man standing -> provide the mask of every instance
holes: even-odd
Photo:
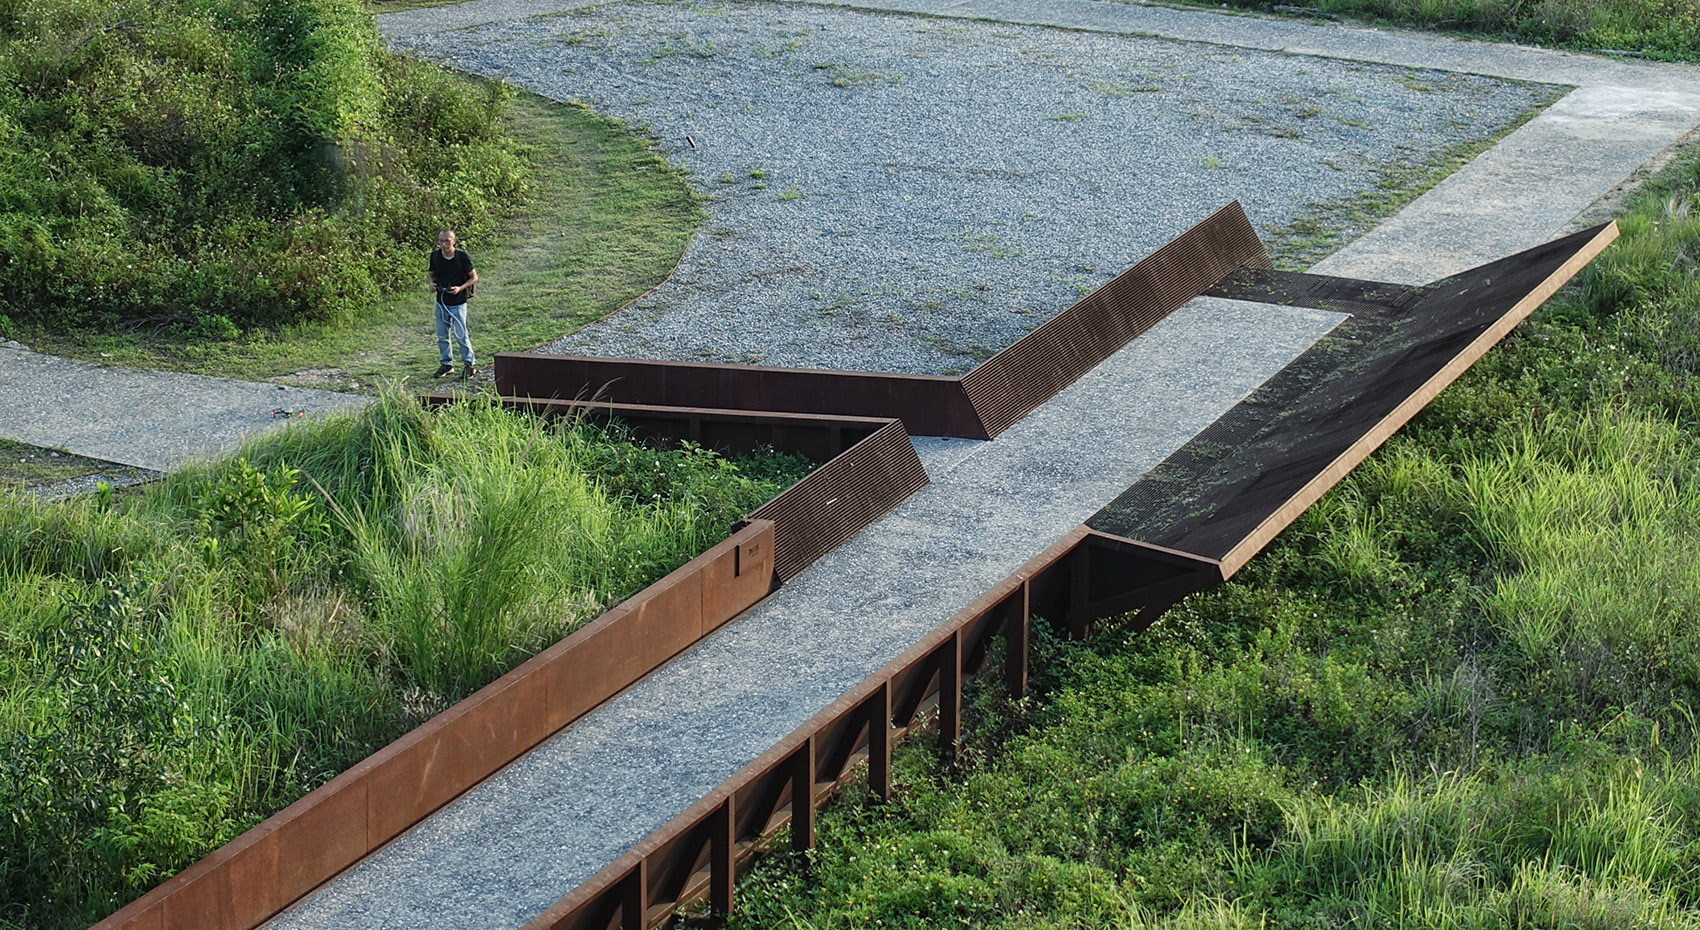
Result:
[[[477,273],[468,254],[456,248],[457,236],[452,230],[443,229],[438,232],[437,249],[430,253],[428,281],[436,296],[435,327],[441,364],[433,377],[441,377],[453,371],[449,337],[452,333],[464,364],[463,379],[476,375],[475,357],[467,327],[466,303],[473,294]]]

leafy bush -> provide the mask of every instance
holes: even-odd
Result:
[[[0,315],[0,319],[65,328],[161,325],[191,336],[228,336],[239,328],[355,318],[386,289],[415,279],[435,226],[456,225],[471,239],[488,232],[527,182],[523,160],[501,133],[504,91],[479,92],[449,79],[439,68],[382,53],[371,17],[357,0],[41,0],[0,9]]]

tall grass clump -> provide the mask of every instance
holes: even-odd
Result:
[[[477,400],[433,411],[393,395],[363,412],[298,427],[248,446],[239,458],[177,472],[149,493],[48,504],[16,495],[0,497],[0,838],[0,928],[78,928],[98,919],[725,536],[730,524],[801,474],[801,462],[779,455],[734,462],[697,448],[667,451],[637,445],[610,431],[570,422],[546,424]]]
[[[1700,636],[1690,619],[1700,613],[1700,450],[1674,424],[1606,410],[1569,424],[1527,424],[1511,434],[1499,455],[1465,462],[1460,472],[1486,548],[1503,574],[1483,602],[1488,618],[1566,701],[1632,708],[1642,700],[1666,701],[1692,694],[1700,681]]]
[[[436,225],[459,225],[474,237],[492,230],[528,182],[517,145],[501,133],[505,93],[498,84],[479,89],[437,68],[381,52],[373,18],[357,0],[16,0],[0,4],[0,337],[34,326],[64,331],[148,328],[192,339],[227,339],[252,326],[274,329],[302,322],[346,322],[369,310],[383,291],[418,279],[422,250]]]
[[[975,701],[969,749],[943,768],[924,745],[902,746],[892,803],[841,803],[821,816],[819,850],[764,861],[742,885],[735,925],[809,927],[1391,927],[1395,928],[1700,927],[1700,680],[1693,620],[1700,608],[1700,379],[1697,375],[1700,158],[1686,156],[1630,201],[1619,242],[1300,519],[1229,584],[1191,597],[1138,635],[1112,629],[1085,643],[1038,637],[1036,692],[1020,702],[999,702],[994,683]]]

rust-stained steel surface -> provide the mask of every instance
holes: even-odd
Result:
[[[963,679],[982,670],[993,638],[1005,639],[1003,678],[1009,683],[1026,682],[1028,628],[1042,592],[1065,592],[1071,585],[1072,555],[1089,534],[1081,527],[1045,551],[841,698],[825,708],[700,800],[526,925],[527,930],[600,930],[655,927],[664,924],[678,908],[706,898],[719,913],[734,911],[733,881],[743,863],[770,844],[778,830],[789,825],[793,848],[805,849],[814,845],[814,810],[847,780],[864,779],[879,796],[890,795],[890,750],[897,739],[931,729],[947,749],[958,742]]]
[[[903,419],[910,434],[987,438],[958,378],[952,377],[578,357],[528,353],[501,353],[496,356],[497,390],[505,396],[591,400],[630,404]]]
[[[767,448],[799,454],[815,462],[826,462],[885,427],[892,420],[878,418],[623,404],[569,400],[518,398],[500,398],[504,407],[524,410],[547,419],[580,417],[599,423],[616,421],[630,429],[634,438],[666,444],[688,441],[723,453],[749,452]],[[426,404],[439,405],[463,401],[462,394],[434,393],[423,396]]]
[[[1604,224],[1419,288],[1265,271],[1242,272],[1211,292],[1216,296],[1354,311],[1351,318],[1088,521],[1095,530],[1221,562],[1224,577],[1230,576],[1282,529],[1608,245],[1617,235],[1615,224]]]
[[[96,925],[99,930],[174,928],[201,930],[246,930],[264,921],[766,596],[771,589],[774,526],[755,519],[724,541],[482,689],[418,727]]]
[[[929,482],[928,476],[901,422],[891,421],[883,428],[752,512],[751,518],[773,521],[776,535],[774,569],[780,583],[787,581],[826,552],[832,550]]]
[[[961,382],[987,435],[996,436],[1177,309],[1240,267],[1270,268],[1268,255],[1237,201],[1227,205],[965,375]]]
[[[700,363],[592,358],[504,352],[496,357],[496,382],[505,396],[599,400],[627,404],[847,415],[901,419],[910,434],[985,439],[995,436],[1227,274],[1241,267],[1269,268],[1269,257],[1237,201],[1230,203],[962,377],[794,369]]]

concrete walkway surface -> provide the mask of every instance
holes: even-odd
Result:
[[[1078,523],[1265,380],[1334,324],[1337,315],[1202,298],[1191,303],[991,443],[930,439],[917,442],[935,482],[752,610],[275,919],[273,927],[517,928],[706,793],[709,789]],[[1700,75],[1693,70],[1379,31],[1081,0],[935,2],[851,3],[859,8],[1012,21],[1493,74],[1576,86],[1569,95],[1371,233],[1318,266],[1325,273],[1384,280],[1426,281],[1548,241],[1641,165],[1682,139],[1700,120]],[[450,28],[552,12],[566,5],[545,0],[483,0],[385,17],[390,33]],[[1199,204],[1201,218],[1220,204]]]
[[[18,343],[0,343],[0,436],[32,445],[65,450],[89,458],[164,472],[196,459],[231,450],[255,434],[305,416],[369,403],[365,396],[163,371],[151,371],[96,364],[32,352]]]

